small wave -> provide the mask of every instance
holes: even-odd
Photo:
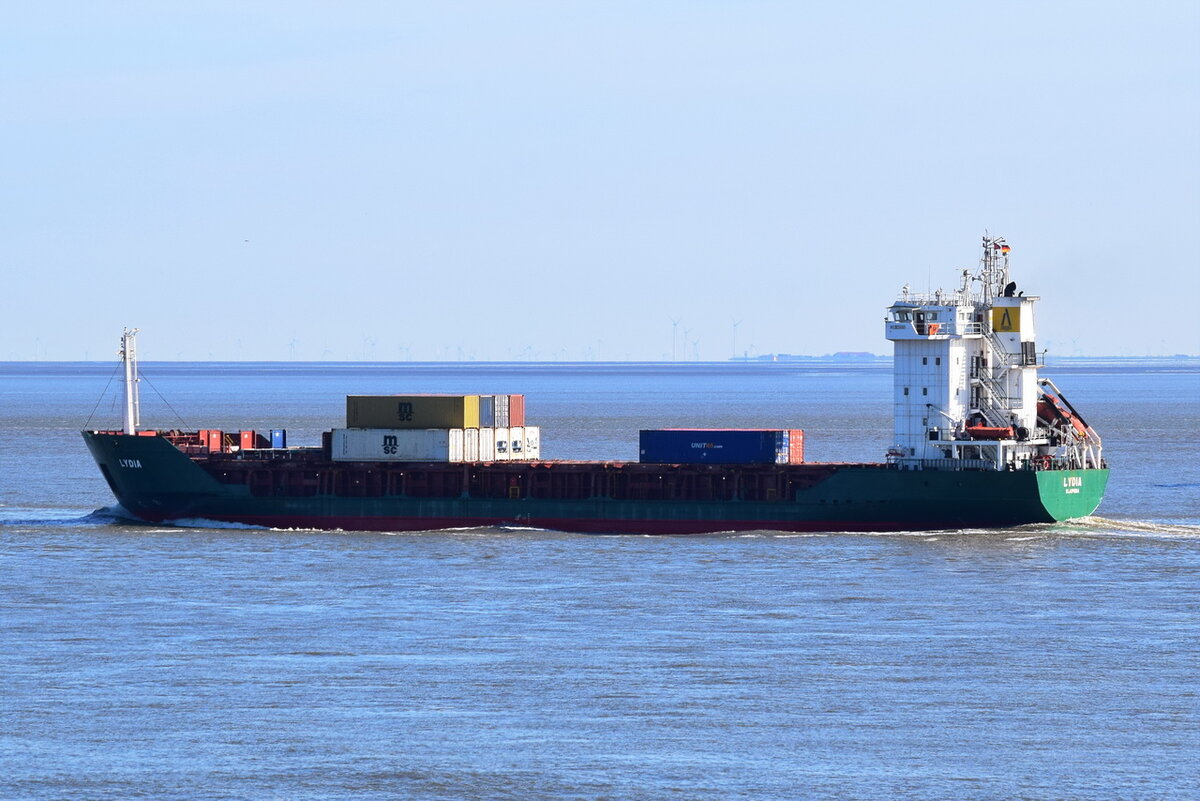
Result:
[[[89,522],[145,525],[145,521],[139,519],[119,504],[96,509],[85,517]]]
[[[25,507],[0,507],[0,525],[45,528],[71,528],[116,523],[139,522],[120,506],[112,506],[84,513],[77,509]]]
[[[539,527],[513,524],[502,524],[500,525],[470,529],[447,529],[451,531],[460,531],[470,533],[476,532],[483,533],[493,533],[497,532],[506,533],[516,533],[555,534],[572,533],[550,528]]]
[[[272,530],[268,527],[259,525],[215,520],[204,518],[181,518],[161,521],[165,525],[180,528],[195,528],[237,530]]]

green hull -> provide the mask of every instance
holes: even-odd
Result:
[[[423,530],[479,526],[512,525],[581,532],[692,533],[753,530],[804,531],[877,531],[985,528],[1057,521],[1091,515],[1104,495],[1108,470],[1056,470],[1001,472],[977,470],[905,470],[870,464],[799,466],[818,476],[810,486],[770,500],[665,500],[600,497],[565,499],[538,497],[410,497],[402,494],[360,498],[334,494],[288,496],[254,495],[245,484],[223,483],[162,437],[83,432],[86,442],[121,505],[135,516],[151,522],[202,519],[279,527],[361,530]],[[326,462],[316,469],[336,470],[346,465]],[[555,462],[538,466],[538,470],[554,470]],[[485,465],[463,467],[488,471]]]

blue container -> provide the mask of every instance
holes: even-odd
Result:
[[[729,429],[665,429],[665,430],[640,430],[640,463],[696,464],[764,464],[787,463],[789,459],[789,430]]]
[[[278,429],[273,429],[271,432],[271,448],[280,449],[286,448],[286,430]]]

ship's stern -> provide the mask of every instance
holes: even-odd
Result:
[[[1104,495],[1109,475],[1109,469],[1079,469],[1075,470],[1044,470],[1036,472],[1040,501],[1047,512],[1054,520],[1059,521],[1089,516],[1097,509]]]

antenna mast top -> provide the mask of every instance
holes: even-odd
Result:
[[[1009,256],[1010,248],[1003,237],[992,237],[986,231],[982,240],[983,252],[980,263],[980,273],[979,277],[983,284],[985,300],[1003,295],[1005,287],[1010,283],[1009,274]]]

